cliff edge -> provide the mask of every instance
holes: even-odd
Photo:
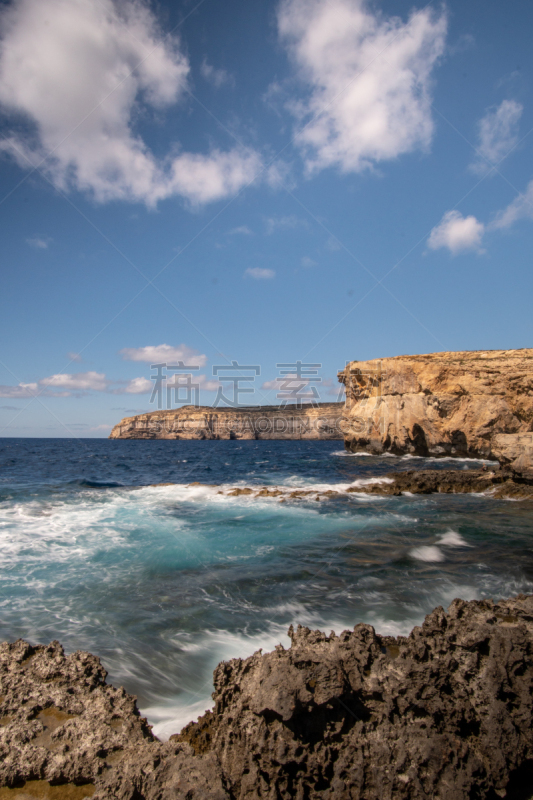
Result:
[[[483,458],[496,458],[520,474],[533,473],[531,458],[533,447],[533,349],[448,352],[351,362],[339,374],[339,381],[345,385],[346,403],[342,424],[346,448],[353,452],[364,451],[378,454],[387,451],[398,455],[408,453],[421,456],[465,456]]]

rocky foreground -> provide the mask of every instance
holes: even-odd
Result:
[[[80,651],[66,657],[59,643],[34,647],[23,641],[0,645],[0,786],[0,797],[47,797],[53,800],[80,800],[88,796],[126,800],[251,800],[257,798],[345,800],[465,800],[526,799],[533,796],[533,596],[520,595],[504,602],[454,600],[447,613],[439,607],[407,638],[382,637],[364,623],[337,636],[303,628],[290,629],[291,648],[221,663],[214,672],[214,709],[165,744],[155,740],[130,695],[105,683],[106,673],[97,657]]]
[[[346,390],[346,407],[342,421],[345,445],[352,452],[411,454],[423,456],[465,456],[498,459],[501,464],[508,465],[519,475],[533,480],[533,349],[449,352],[352,362],[338,375]]]

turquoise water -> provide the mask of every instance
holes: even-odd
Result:
[[[288,643],[285,631],[292,622],[336,632],[362,621],[372,624],[381,633],[405,634],[438,604],[446,606],[455,598],[500,597],[533,590],[533,522],[530,504],[468,495],[385,498],[344,492],[362,481],[381,478],[392,469],[451,466],[446,460],[349,456],[337,442],[177,442],[41,440],[0,439],[0,639],[23,637],[33,642],[60,640],[68,652],[84,648],[100,656],[113,682],[138,695],[140,707],[163,739],[211,705],[212,669],[221,660]],[[337,499],[317,502],[314,495],[300,500],[227,496],[234,486],[267,486],[289,488],[338,489]],[[479,466],[479,462],[464,461],[454,464],[464,469]],[[195,480],[212,486],[186,486]],[[152,486],[165,481],[176,485]]]

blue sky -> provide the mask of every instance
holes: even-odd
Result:
[[[232,363],[261,367],[250,394],[239,399],[254,404],[278,402],[280,364],[315,363],[321,401],[338,400],[336,373],[348,360],[447,350],[531,347],[531,246],[533,239],[533,55],[530,46],[533,6],[524,0],[432,3],[410,7],[397,1],[311,0],[146,3],[108,0],[16,0],[1,5],[2,47],[0,51],[2,290],[0,369],[0,436],[103,436],[124,415],[151,409],[151,363],[193,363],[203,405],[214,403],[219,385],[213,367]]]

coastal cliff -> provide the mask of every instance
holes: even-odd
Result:
[[[166,743],[158,742],[139,713],[132,696],[105,683],[106,673],[97,657],[79,651],[66,657],[59,643],[34,647],[21,640],[0,645],[0,796],[49,800],[112,800],[289,800],[294,797],[315,800],[491,800],[497,797],[525,800],[531,796],[533,753],[532,689],[533,597],[521,595],[501,602],[454,600],[446,612],[439,606],[407,637],[380,636],[370,625],[360,624],[337,635],[290,627],[291,647],[276,646],[275,651],[220,663],[214,674],[214,708]]]
[[[497,458],[521,475],[530,471],[533,443],[533,349],[449,352],[351,362],[339,374],[339,381],[346,386],[346,404],[342,424],[346,449],[354,452],[409,454],[424,456],[451,456]]]
[[[268,439],[273,440],[311,439],[342,440],[341,421],[344,403],[322,403],[317,405],[305,404],[300,407],[294,405],[278,406],[226,407],[199,407],[190,405],[176,409],[151,412],[122,419],[112,430],[109,439],[168,439],[175,440]]]

